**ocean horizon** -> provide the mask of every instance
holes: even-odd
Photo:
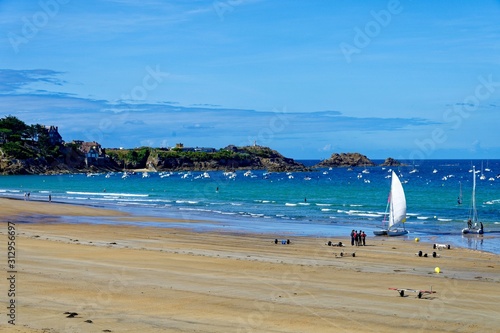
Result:
[[[231,172],[213,171],[122,173],[4,176],[0,177],[0,196],[25,200],[28,192],[31,200],[48,201],[49,194],[52,201],[121,210],[138,216],[161,217],[203,221],[195,224],[189,223],[163,224],[150,221],[133,222],[138,225],[156,226],[160,228],[175,227],[238,233],[266,233],[275,238],[289,238],[294,236],[333,237],[345,237],[347,244],[351,229],[366,231],[369,239],[384,220],[390,186],[390,173],[393,169],[402,180],[407,202],[407,221],[405,225],[410,234],[399,238],[412,240],[417,237],[424,241],[442,243],[500,254],[500,160],[426,160],[416,164],[394,167],[323,168],[307,172],[268,172],[264,170],[251,170]],[[473,173],[473,165],[476,171],[476,197],[479,219],[484,224],[485,234],[481,236],[465,236],[461,234],[470,213]],[[75,218],[63,216],[60,222],[121,224],[113,219],[83,217]],[[298,160],[309,167],[316,164],[320,160]],[[461,205],[456,201],[462,192]],[[384,160],[373,160],[378,165]]]

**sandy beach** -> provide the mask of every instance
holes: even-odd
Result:
[[[119,212],[65,204],[0,199],[0,211],[3,217],[0,236],[3,240],[2,261],[5,273],[2,285],[2,313],[0,332],[317,332],[496,332],[500,326],[500,271],[499,256],[488,253],[456,248],[436,250],[432,244],[397,238],[368,238],[365,247],[351,247],[348,238],[325,238],[292,237],[289,244],[281,245],[282,235],[236,234],[215,231],[199,233],[186,229],[127,226],[127,221],[142,219]],[[115,217],[121,225],[66,223],[60,216]],[[15,273],[9,273],[7,253],[8,225],[15,227]],[[409,292],[403,297],[389,287],[437,291],[418,298],[417,293]],[[15,301],[15,326],[8,323],[11,299]],[[327,246],[328,241],[345,243],[345,247]],[[6,297],[13,286],[16,295]],[[419,251],[430,254],[426,257],[416,255]]]

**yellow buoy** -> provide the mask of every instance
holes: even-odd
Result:
[[[415,242],[419,242],[419,238],[417,236],[415,239]]]
[[[438,274],[440,273],[440,268],[439,267],[435,267],[435,273],[439,273]]]

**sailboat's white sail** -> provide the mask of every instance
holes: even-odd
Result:
[[[392,236],[399,236],[408,234],[408,231],[404,227],[404,222],[406,222],[406,200],[405,195],[402,184],[399,179],[395,172],[391,170],[392,174],[391,179],[391,189],[389,197],[389,202],[388,204],[389,210],[388,229],[374,230],[374,235],[379,236],[385,235]],[[401,224],[402,228],[399,228]]]
[[[390,205],[389,220],[388,224],[390,230],[393,225],[400,223],[404,223],[406,220],[406,200],[404,191],[401,183],[398,177],[394,171],[392,171],[391,188],[391,200]]]

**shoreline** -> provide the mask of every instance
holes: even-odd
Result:
[[[0,201],[0,211],[5,217],[0,237],[7,237],[7,221],[22,221],[15,224],[17,257],[16,328],[19,333],[65,332],[69,331],[100,332],[107,330],[114,332],[226,332],[243,331],[290,332],[329,332],[333,330],[345,332],[400,332],[402,327],[407,332],[461,332],[494,331],[500,324],[496,311],[500,296],[491,291],[498,289],[500,278],[499,256],[491,253],[458,248],[434,250],[429,243],[390,238],[379,240],[371,238],[367,246],[328,247],[327,241],[346,243],[344,237],[322,237],[282,236],[291,240],[290,244],[274,243],[275,236],[254,233],[236,234],[215,230],[198,232],[182,228],[127,225],[130,216],[122,212],[44,202]],[[64,214],[70,210],[74,217],[109,218],[123,218],[125,223],[120,225],[77,223],[64,223]],[[404,298],[390,288],[405,288],[437,291],[419,298],[409,290]],[[439,257],[418,257],[418,251],[439,253]],[[35,223],[21,223],[31,213],[37,218]],[[5,318],[0,323],[0,329],[10,327]],[[66,312],[75,312],[79,314],[68,318]]]
[[[47,213],[45,204],[63,205],[64,209],[59,209],[57,215],[66,218],[65,222],[76,223],[119,225],[132,225],[141,227],[174,228],[181,228],[193,232],[211,232],[216,231],[235,235],[244,234],[267,235],[271,237],[280,236],[285,237],[308,237],[315,238],[322,237],[328,233],[331,238],[340,239],[346,245],[350,240],[349,234],[353,226],[335,224],[333,229],[330,225],[317,226],[317,231],[308,233],[298,229],[300,225],[291,227],[286,225],[286,231],[280,232],[272,228],[261,228],[253,226],[247,226],[248,223],[235,223],[229,218],[190,217],[186,218],[170,214],[163,216],[149,212],[136,211],[132,208],[120,207],[122,210],[112,206],[88,204],[79,202],[55,201],[50,202],[38,199],[23,200],[22,198],[10,197],[0,197],[0,206],[3,200],[12,200],[20,202],[33,203],[48,215],[55,215]],[[401,237],[373,236],[370,227],[366,227],[368,241],[376,240],[395,239],[406,241],[414,241],[417,237],[421,243],[436,244],[441,244],[445,243],[453,247],[500,255],[494,251],[489,251],[478,248],[472,248],[471,243],[476,243],[497,238],[496,234],[470,235],[440,235],[413,233]],[[29,206],[24,208],[27,212],[36,213],[40,211]],[[471,244],[465,245],[454,239],[459,236]],[[71,206],[80,207],[84,210],[75,213]],[[96,216],[103,216],[106,220],[96,221]],[[55,219],[52,223],[65,223]],[[85,219],[83,212],[90,214]],[[81,217],[75,221],[75,216]],[[66,221],[71,218],[72,222]],[[259,229],[257,233],[254,228]]]

